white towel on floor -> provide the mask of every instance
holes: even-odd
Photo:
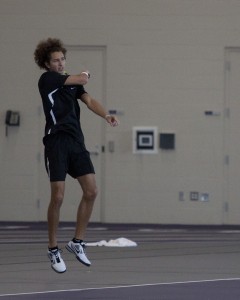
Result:
[[[102,240],[98,242],[94,242],[86,243],[87,246],[98,246],[115,247],[133,247],[137,246],[137,243],[128,239],[122,237],[114,240],[110,240],[107,242],[106,240]]]

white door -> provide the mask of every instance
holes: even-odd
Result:
[[[86,91],[92,96],[101,102],[105,106],[104,100],[105,98],[105,81],[104,77],[105,69],[105,47],[87,47],[65,46],[68,50],[67,52],[66,71],[70,74],[79,74],[82,70],[87,69],[90,71],[91,77],[88,83],[85,87]],[[94,165],[99,193],[95,203],[94,210],[90,221],[95,222],[101,222],[101,211],[102,187],[104,183],[103,166],[104,153],[102,150],[104,146],[104,128],[105,124],[104,120],[87,109],[85,105],[80,100],[81,116],[81,123],[85,139],[86,146],[91,154],[91,158]],[[66,184],[66,188],[63,206],[62,205],[60,220],[63,221],[75,221],[77,208],[82,195],[81,189],[77,181],[67,175]],[[49,201],[50,191],[48,178],[44,167],[43,146],[40,144],[41,151],[39,167],[39,195],[38,199],[39,205],[39,220],[46,220],[46,214]],[[42,143],[42,137],[45,123],[44,116],[41,107],[40,120],[40,143]]]
[[[224,211],[224,217],[223,219],[225,224],[240,224],[240,48],[226,48],[225,87],[225,130],[224,134],[225,140],[225,182],[224,189],[225,193],[224,196],[225,200]]]

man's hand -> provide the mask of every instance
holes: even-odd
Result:
[[[87,76],[89,80],[90,76],[90,73],[87,69],[86,71],[82,71],[81,74],[83,74]]]
[[[106,115],[105,118],[108,123],[113,127],[117,126],[118,124],[119,126],[119,120],[113,115]]]

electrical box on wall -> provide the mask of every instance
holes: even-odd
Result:
[[[17,111],[8,110],[6,113],[5,122],[6,125],[11,126],[19,126],[20,124],[20,113]]]
[[[167,150],[171,150],[175,149],[175,134],[173,133],[160,133],[160,148],[163,149]]]
[[[5,119],[5,135],[7,138],[8,134],[8,127],[11,126],[20,126],[20,112],[18,111],[7,110],[6,112]]]
[[[133,127],[133,153],[151,154],[155,154],[158,153],[157,140],[158,127],[138,126],[136,127]]]

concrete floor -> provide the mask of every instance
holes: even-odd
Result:
[[[240,300],[240,230],[217,227],[215,228],[168,227],[140,225],[139,226],[90,225],[86,237],[87,242],[116,239],[122,237],[129,239],[137,243],[137,247],[87,247],[87,254],[92,263],[91,267],[86,267],[79,263],[72,254],[65,250],[65,245],[72,237],[74,230],[73,225],[62,224],[59,230],[59,245],[63,250],[62,256],[67,266],[67,272],[62,274],[55,273],[51,268],[46,254],[47,248],[47,232],[45,224],[0,224],[0,299],[124,299],[165,299],[169,300],[188,299],[215,299]]]

